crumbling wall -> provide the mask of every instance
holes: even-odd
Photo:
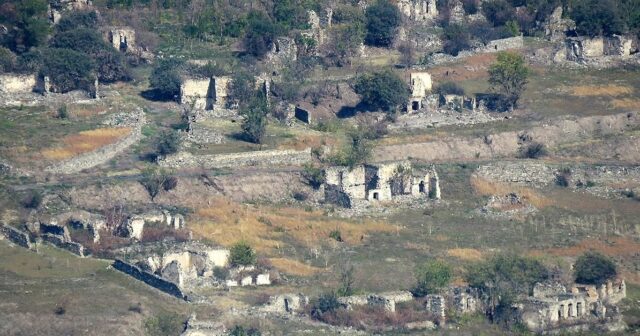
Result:
[[[309,302],[309,298],[302,294],[283,294],[270,297],[268,304],[262,308],[263,311],[272,313],[287,314],[291,314],[297,312],[302,311]]]
[[[127,274],[159,290],[181,299],[186,299],[186,297],[177,285],[158,276],[142,270],[138,267],[127,263],[117,258],[112,265],[115,269]]]
[[[495,40],[491,41],[486,45],[482,51],[487,52],[496,52],[515,49],[522,49],[524,46],[524,37],[522,35],[514,37],[508,38]]]
[[[440,295],[430,294],[426,296],[425,309],[435,317],[439,318],[442,324],[446,317],[445,312],[446,306],[446,302],[444,297]]]
[[[77,255],[82,257],[86,256],[84,248],[81,244],[74,242],[66,240],[63,236],[52,234],[45,234],[47,233],[41,235],[42,240],[58,247],[69,251]]]
[[[405,16],[414,21],[418,22],[431,20],[437,17],[438,13],[437,6],[436,7],[437,0],[397,0],[397,5],[400,10]]]
[[[213,84],[210,78],[184,78],[180,87],[180,103],[184,105],[188,105],[195,109],[204,110],[211,109],[215,98],[212,86]]]
[[[22,75],[18,74],[4,73],[6,74],[0,74],[0,93],[5,94],[25,93],[29,93],[33,91],[36,87],[38,82],[37,77],[35,74]]]
[[[79,172],[83,170],[91,168],[109,161],[121,153],[134,144],[141,140],[142,136],[142,128],[146,122],[146,117],[141,108],[131,113],[136,115],[137,124],[132,129],[130,134],[114,143],[101,147],[94,151],[82,154],[56,164],[50,166],[45,169],[45,172],[55,174],[71,174]]]
[[[206,169],[230,167],[253,166],[299,165],[309,162],[312,158],[311,153],[311,148],[302,151],[290,150],[280,150],[258,151],[228,154],[208,155],[193,155],[186,152],[182,152],[162,158],[158,162],[160,166],[170,168],[190,168],[202,167]]]
[[[127,27],[114,27],[109,30],[108,35],[109,39],[109,43],[116,49],[123,52],[130,52],[136,50],[136,45],[135,30],[131,28]]]
[[[31,241],[28,234],[24,232],[7,225],[3,224],[0,227],[0,232],[5,238],[18,245],[26,248],[31,249],[32,247]]]

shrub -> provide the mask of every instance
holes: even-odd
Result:
[[[267,15],[261,11],[253,10],[247,15],[247,25],[243,43],[245,48],[248,53],[258,58],[262,58],[271,48],[276,36],[277,27],[271,21]]]
[[[443,47],[444,52],[451,55],[456,56],[462,51],[470,49],[471,46],[470,41],[470,35],[468,30],[465,26],[458,24],[449,24],[444,29],[442,38],[444,42]]]
[[[179,335],[183,331],[184,327],[184,322],[181,317],[177,314],[173,313],[163,313],[147,318],[144,322],[144,326],[146,334],[150,336],[168,336]]]
[[[252,247],[248,243],[244,242],[238,242],[231,247],[229,261],[231,265],[238,266],[246,266],[255,264],[257,259],[256,254]]]
[[[246,106],[251,100],[255,94],[255,78],[249,73],[245,71],[240,71],[233,74],[230,85],[229,90],[229,97],[234,101],[240,106]]]
[[[167,131],[161,134],[156,143],[156,154],[164,156],[176,153],[179,149],[181,144],[181,138],[178,132],[171,130],[173,131]]]
[[[449,283],[453,275],[451,266],[441,261],[429,261],[420,266],[417,271],[417,283],[412,292],[415,295],[420,297],[432,293],[445,286]]]
[[[138,303],[130,305],[128,309],[129,311],[134,312],[140,314],[142,314],[143,310],[142,305],[139,301]]]
[[[362,75],[356,80],[355,87],[355,92],[362,96],[362,102],[375,109],[379,109],[389,113],[395,111],[399,105],[404,103],[408,100],[409,94],[409,89],[406,83],[396,74],[390,70],[375,72]]]
[[[49,76],[54,87],[62,93],[78,89],[87,89],[93,84],[95,77],[94,73],[96,65],[86,54],[69,49],[53,49],[48,49],[43,52],[42,65],[41,71],[43,75]]]
[[[310,163],[308,163],[303,166],[302,178],[303,177],[306,183],[315,189],[318,189],[325,181],[325,174],[323,169],[314,165]]]
[[[0,73],[13,71],[16,65],[17,58],[15,54],[8,49],[3,47],[0,47]]]
[[[366,21],[366,26],[367,32],[365,38],[365,43],[368,45],[380,47],[390,47],[395,39],[397,33],[397,29],[400,25],[402,20],[398,7],[393,4],[388,0],[378,0],[372,5],[368,6],[365,13]]]
[[[228,335],[231,336],[259,336],[262,334],[261,333],[258,329],[254,328],[246,328],[242,326],[236,325],[229,331]]]
[[[617,268],[614,262],[609,258],[600,253],[591,251],[585,253],[578,258],[574,266],[574,278],[577,283],[585,284],[600,285],[616,277],[617,273]]]
[[[172,59],[164,59],[157,62],[153,70],[149,79],[150,83],[150,86],[154,91],[155,98],[160,99],[174,99],[179,95],[181,83],[180,74],[180,70],[183,66],[183,62],[179,60],[171,58]]]
[[[221,267],[214,267],[213,269],[213,273],[214,277],[218,279],[223,280],[227,279],[229,275],[229,271],[227,268]]]
[[[269,112],[267,104],[266,97],[263,92],[258,92],[258,94],[254,96],[248,105],[240,109],[240,113],[244,118],[242,125],[243,134],[248,141],[259,144],[261,144],[266,133],[267,117]]]
[[[540,143],[534,142],[529,144],[521,150],[521,157],[524,158],[537,159],[541,157],[546,156],[548,153],[545,145]]]
[[[165,184],[167,180],[174,179],[175,177],[168,175],[165,171],[156,169],[149,167],[143,171],[141,179],[139,181],[147,191],[153,202],[155,198],[163,189],[167,191],[172,189],[165,189]]]
[[[57,112],[56,117],[60,119],[67,119],[69,115],[68,110],[66,105],[63,105],[57,109]]]
[[[165,191],[169,191],[174,189],[177,187],[178,181],[177,177],[173,176],[167,176],[163,183],[163,188]]]
[[[43,195],[39,192],[34,191],[23,200],[23,205],[25,208],[32,209],[37,209],[41,204],[43,199]]]
[[[292,196],[294,200],[301,202],[305,201],[308,199],[308,195],[306,193],[297,191],[295,192],[294,192]]]
[[[464,95],[465,93],[464,89],[459,85],[453,82],[445,82],[440,84],[436,87],[434,91],[439,94],[444,95],[450,95],[448,94],[457,95]]]
[[[479,0],[462,0],[463,9],[467,15],[472,15],[477,13],[478,11],[479,4]]]
[[[343,240],[341,236],[341,232],[338,230],[334,230],[330,232],[329,237],[337,241],[338,242],[343,242]]]
[[[318,297],[312,305],[311,310],[311,316],[316,319],[321,320],[323,315],[323,314],[337,310],[341,306],[338,300],[337,295],[333,292],[328,292],[330,293],[325,293]]]
[[[617,1],[609,0],[578,0],[573,3],[569,15],[576,23],[576,29],[579,34],[593,36],[602,35],[623,34],[626,27],[624,19]]]
[[[55,28],[59,31],[67,31],[72,30],[78,28],[95,28],[98,24],[98,19],[97,15],[95,11],[72,11],[65,14],[56,25]]]
[[[557,185],[561,187],[566,187],[565,188],[570,186],[572,171],[568,168],[564,168],[557,172],[555,181]]]
[[[503,26],[509,21],[515,19],[515,11],[513,7],[505,0],[491,0],[489,1],[484,1],[482,5],[482,9],[483,13],[487,19],[495,26]]]

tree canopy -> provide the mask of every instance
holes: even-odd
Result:
[[[367,33],[365,37],[365,43],[372,46],[383,47],[390,47],[394,41],[397,33],[397,30],[401,23],[402,19],[401,14],[397,6],[393,4],[388,0],[379,0],[366,8],[366,23]]]
[[[374,109],[379,109],[388,112],[393,112],[400,105],[407,102],[410,93],[408,86],[396,73],[391,70],[385,70],[362,75],[356,80],[355,87],[355,92],[361,95],[363,103]]]
[[[528,83],[528,78],[531,72],[525,62],[524,58],[521,54],[510,52],[499,52],[497,56],[497,61],[489,67],[489,82],[492,86],[492,89],[503,96],[508,105],[515,108]]]
[[[611,259],[600,253],[596,252],[586,252],[577,259],[574,268],[574,275],[576,283],[599,285],[604,283],[608,280],[615,278],[617,274],[617,268],[615,264]]]

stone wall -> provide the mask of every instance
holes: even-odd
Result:
[[[253,166],[301,165],[308,162],[312,159],[311,152],[311,148],[299,151],[293,150],[274,150],[212,155],[194,155],[187,152],[182,152],[162,158],[158,162],[160,166],[170,168],[197,168],[201,167],[206,169],[230,167]]]
[[[514,49],[522,49],[524,46],[524,39],[522,35],[519,36],[491,41],[480,51],[489,52],[496,52]]]
[[[45,234],[47,233],[41,235],[42,240],[58,247],[69,251],[77,255],[82,257],[86,256],[84,248],[81,244],[74,242],[66,241],[63,236],[56,235],[52,234]]]
[[[4,236],[5,238],[18,245],[26,248],[31,249],[32,247],[31,241],[28,234],[24,232],[7,225],[2,224],[4,225],[0,225],[0,234]]]
[[[400,0],[396,2],[400,10],[405,16],[414,21],[425,21],[433,19],[437,17],[438,13],[436,4],[436,0]]]
[[[518,155],[523,145],[521,138],[525,136],[531,141],[539,142],[549,147],[564,143],[577,141],[597,135],[602,136],[610,134],[618,134],[623,131],[637,129],[640,124],[639,114],[634,112],[611,115],[577,118],[573,117],[562,120],[551,121],[539,126],[532,127],[525,131],[519,132],[513,131],[494,134],[481,137],[447,138],[429,142],[419,143],[379,146],[374,149],[372,161],[379,162],[408,159],[409,157],[430,162],[458,160],[484,160]]]
[[[36,87],[38,82],[36,74],[32,74],[24,75],[7,73],[0,75],[0,94],[31,93]]]
[[[116,49],[123,52],[130,52],[135,50],[136,43],[135,32],[132,28],[126,27],[114,27],[109,30],[108,37],[109,43]]]
[[[207,110],[212,108],[214,101],[214,95],[212,85],[214,85],[210,78],[184,78],[180,87],[180,103],[183,105],[192,105],[192,109],[203,110]]]
[[[185,296],[177,285],[158,276],[142,270],[136,266],[127,263],[117,258],[112,265],[116,269],[133,277],[159,290],[181,299],[186,299]]]
[[[137,124],[132,129],[130,134],[114,143],[101,147],[93,152],[84,153],[46,168],[44,172],[56,174],[71,174],[79,172],[83,170],[88,169],[107,162],[126,150],[129,147],[141,140],[142,136],[142,128],[146,121],[145,113],[139,108],[134,112],[137,116]]]

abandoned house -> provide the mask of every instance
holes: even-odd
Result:
[[[135,50],[136,46],[135,32],[132,28],[124,27],[112,27],[108,32],[108,42],[116,49],[122,52],[131,52]]]
[[[360,165],[352,168],[346,167],[330,167],[325,172],[326,180],[324,190],[326,202],[350,208],[358,201],[389,201],[398,196],[418,196],[422,195],[434,199],[440,199],[439,178],[433,166],[425,175],[415,176],[410,161],[377,164],[373,165]]]
[[[554,58],[557,61],[564,61],[583,62],[607,56],[624,58],[628,57],[636,51],[634,47],[633,39],[625,36],[615,35],[609,37],[569,37],[565,40],[564,45],[556,54]]]
[[[616,322],[619,317],[618,310],[615,305],[626,296],[626,286],[624,280],[618,280],[604,284],[599,287],[587,285],[574,285],[569,292],[565,286],[557,282],[541,283],[536,284],[533,290],[533,295],[521,302],[518,306],[521,322],[530,330],[536,332],[548,331],[561,326],[583,326],[587,328],[596,323],[602,324],[607,328],[607,323]]]
[[[214,108],[225,108],[226,106],[231,78],[227,76],[219,76],[221,77],[201,78],[192,77],[183,79],[180,88],[180,103],[184,105],[188,105],[197,110],[213,110]]]
[[[438,16],[437,4],[437,0],[400,0],[396,3],[401,12],[407,17],[413,21],[420,22],[426,21],[434,19]]]
[[[411,94],[407,110],[410,111],[416,111],[422,109],[423,105],[423,100],[429,95],[431,91],[433,86],[431,76],[428,72],[412,72],[410,75],[410,82]]]

